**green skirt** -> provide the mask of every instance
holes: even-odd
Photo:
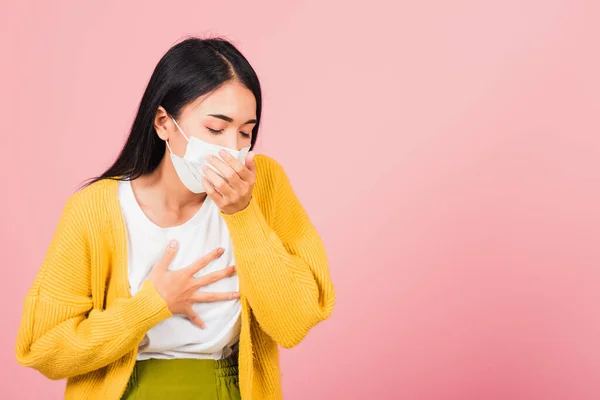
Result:
[[[241,400],[239,388],[237,354],[221,360],[203,359],[153,359],[137,361],[124,394],[120,400],[137,400],[172,399],[185,400],[189,399],[206,400]]]

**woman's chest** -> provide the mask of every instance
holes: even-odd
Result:
[[[218,258],[211,261],[195,275],[200,276],[223,269],[235,264],[233,246],[227,226],[224,221],[217,212],[208,212],[200,218],[180,226],[171,228],[149,229],[142,224],[136,224],[126,219],[127,233],[127,263],[128,277],[131,293],[135,294],[155,264],[163,257],[168,244],[172,240],[177,240],[179,244],[177,252],[169,267],[170,270],[179,270],[188,266],[204,257],[214,249],[221,247],[225,250],[224,254]],[[225,278],[219,285],[222,290],[235,290],[238,286],[237,277]]]

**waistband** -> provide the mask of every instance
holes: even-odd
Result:
[[[185,358],[137,360],[122,398],[129,398],[129,392],[135,390],[156,390],[175,386],[181,388],[188,388],[193,394],[201,390],[212,390],[217,382],[226,385],[237,385],[238,379],[238,359],[236,354],[224,359],[195,359]]]
[[[160,371],[161,374],[166,374],[177,373],[177,371],[183,371],[194,372],[194,374],[210,373],[217,377],[224,377],[238,375],[238,360],[236,356],[231,356],[223,359],[197,359],[185,358],[163,359],[154,359],[140,360],[136,361],[135,368],[138,375],[148,373],[152,374]]]

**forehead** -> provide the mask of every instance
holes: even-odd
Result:
[[[209,113],[218,113],[230,116],[235,119],[250,119],[256,117],[256,101],[252,92],[243,85],[237,82],[227,82],[214,91],[207,94],[196,99],[186,107],[189,112],[206,114]]]

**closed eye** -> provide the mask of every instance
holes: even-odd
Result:
[[[215,130],[207,127],[207,128],[211,134],[216,135],[218,135],[222,133],[223,131],[223,129],[219,130]],[[242,132],[239,133],[245,138],[250,138],[251,136],[252,135]]]
[[[215,130],[207,127],[207,128],[211,133],[216,135],[221,134],[223,130],[222,129],[220,130]]]

